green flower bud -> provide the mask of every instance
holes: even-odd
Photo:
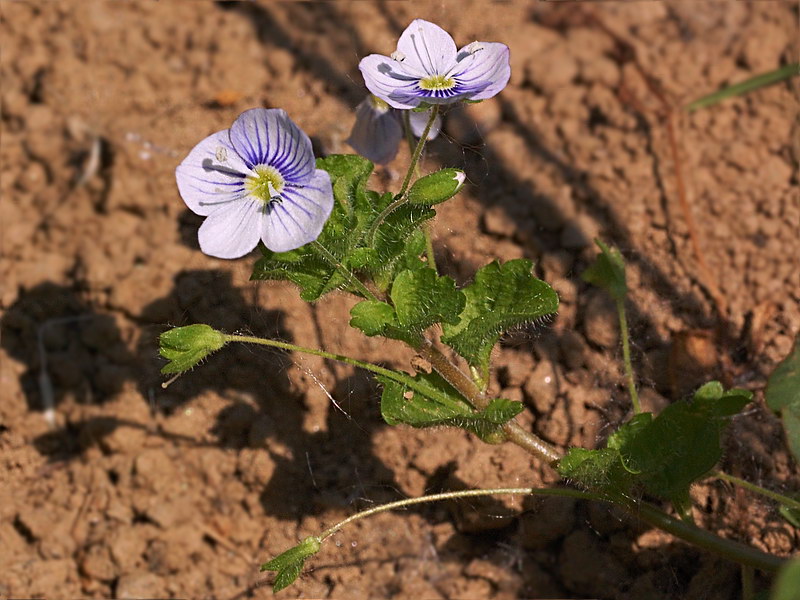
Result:
[[[226,344],[225,335],[204,324],[196,324],[188,326],[175,328],[161,334],[159,338],[160,348],[160,355],[170,361],[160,370],[164,374],[182,373],[193,367],[208,355],[222,348]]]
[[[421,178],[416,181],[411,188],[408,194],[408,199],[410,203],[415,204],[434,205],[445,201],[454,196],[463,186],[466,175],[463,171],[452,168],[447,168],[428,175]]]

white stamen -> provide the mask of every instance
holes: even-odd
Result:
[[[221,146],[219,146],[216,150],[215,155],[216,159],[220,162],[226,162],[227,160],[227,151],[225,147]]]
[[[273,181],[268,181],[267,184],[268,189],[270,196],[271,199],[275,199],[280,197],[278,192],[275,188],[272,182]]]
[[[404,61],[406,57],[402,52],[398,51],[394,51],[390,56],[390,58],[394,60],[399,62],[403,62]]]

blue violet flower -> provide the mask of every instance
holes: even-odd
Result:
[[[347,143],[361,155],[375,163],[382,164],[387,164],[393,159],[403,138],[402,113],[374,95],[369,95],[356,107],[356,120]],[[414,136],[421,137],[430,117],[428,110],[420,112],[409,112],[409,121],[411,130]],[[426,139],[431,140],[438,136],[441,126],[441,117],[437,116]]]
[[[180,194],[189,209],[199,215],[207,217],[199,229],[198,236],[201,250],[211,256],[229,259],[241,257],[253,250],[260,240],[273,252],[284,252],[297,248],[317,239],[332,210],[334,201],[329,173],[316,168],[310,138],[280,109],[253,108],[244,112],[235,120],[230,129],[214,133],[197,144],[176,170],[176,179]]]
[[[493,97],[505,87],[510,77],[509,48],[502,43],[488,42],[473,42],[458,51],[451,36],[439,26],[421,19],[416,19],[408,26],[399,39],[396,51],[389,57],[377,54],[370,55],[361,60],[359,66],[369,91],[394,108],[403,109],[415,108],[422,103],[435,104],[445,104],[458,102],[462,100],[483,100]]]

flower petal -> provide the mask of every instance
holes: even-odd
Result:
[[[443,75],[449,72],[455,62],[456,56],[456,46],[454,40],[444,29],[433,23],[420,19],[415,19],[402,33],[397,45],[398,52],[404,55],[403,63],[408,67],[417,71],[422,71],[421,77],[432,75]]]
[[[393,107],[400,109],[409,109],[418,106],[422,99],[418,91],[419,77],[409,74],[400,62],[379,54],[372,54],[362,59],[359,64],[359,68],[370,92]]]
[[[430,118],[430,109],[429,111],[419,112],[410,112],[409,117],[409,121],[412,132],[417,138],[421,137]],[[437,114],[436,118],[429,132],[427,139],[429,141],[435,139],[441,131],[442,119],[440,114]]]
[[[305,184],[312,175],[315,165],[311,141],[307,135],[290,119],[285,111],[281,109],[254,108],[243,112],[234,122],[230,130],[230,143],[250,169],[256,165],[269,165],[277,169],[288,183],[299,185]]]
[[[383,109],[374,106],[369,96],[356,107],[356,120],[347,143],[361,155],[377,164],[388,164],[395,156],[403,136],[402,128],[397,114],[393,109],[384,107]]]
[[[200,247],[203,253],[216,257],[227,259],[238,258],[247,254],[257,246],[263,221],[263,203],[256,199],[243,199],[220,207],[208,216],[199,229],[198,236]]]
[[[458,90],[468,98],[474,100],[481,100],[491,98],[501,91],[507,84],[510,77],[509,49],[505,44],[493,42],[474,42],[460,50],[458,64],[452,75],[458,82]]]
[[[227,129],[210,135],[195,146],[176,169],[176,180],[181,197],[192,212],[204,216],[211,214],[221,205],[241,199],[246,195],[244,181],[249,170],[230,144]]]
[[[267,247],[274,252],[284,252],[298,248],[317,239],[333,208],[334,200],[331,181],[328,172],[316,168],[309,182],[303,186],[287,186],[281,194],[281,201],[272,204],[262,227],[261,238]]]

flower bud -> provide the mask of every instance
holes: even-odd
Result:
[[[462,187],[464,183],[466,175],[463,171],[451,168],[447,168],[425,176],[416,181],[411,188],[408,194],[408,201],[413,204],[434,205],[446,201],[457,193]]]
[[[208,355],[222,348],[226,342],[224,334],[204,324],[196,324],[188,326],[175,328],[161,334],[159,338],[160,355],[170,361],[160,370],[164,374],[182,373],[193,367]]]

